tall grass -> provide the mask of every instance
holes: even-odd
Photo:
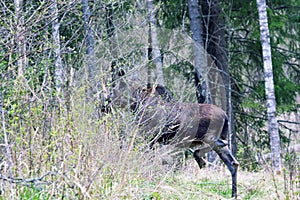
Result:
[[[79,91],[77,96],[72,97],[69,111],[64,108],[46,109],[45,100],[31,105],[18,103],[14,114],[21,112],[28,115],[27,119],[14,118],[5,120],[10,143],[9,147],[12,155],[10,164],[4,148],[3,147],[0,163],[1,174],[0,187],[0,199],[139,199],[221,199],[229,199],[231,195],[231,177],[229,172],[223,165],[200,170],[193,159],[186,159],[180,169],[175,160],[167,156],[167,149],[158,147],[150,151],[139,133],[139,129],[134,120],[134,116],[129,111],[116,109],[110,114],[99,114],[94,104],[85,103],[84,97]],[[270,172],[263,170],[256,172],[238,171],[238,199],[299,199],[299,165],[288,168],[282,175],[274,175]],[[18,106],[23,106],[21,110],[17,110]]]

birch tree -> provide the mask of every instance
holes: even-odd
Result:
[[[23,8],[23,0],[14,0],[15,10],[15,17],[14,15],[16,26],[16,32],[15,39],[17,47],[17,61],[18,77],[23,76],[26,63],[26,52],[25,31],[24,21]]]
[[[55,70],[54,74],[55,78],[55,88],[57,92],[58,96],[59,95],[62,93],[63,77],[63,65],[61,55],[61,49],[60,34],[59,30],[60,26],[60,23],[58,19],[58,5],[57,0],[52,0],[52,11],[53,15],[52,22],[52,33],[53,45],[53,49],[55,57]]]
[[[202,38],[203,27],[201,21],[201,16],[199,8],[199,1],[197,0],[188,0],[188,6],[190,21],[190,26],[192,34],[192,38],[195,42],[193,47],[194,55],[194,60],[195,76],[196,84],[197,92],[196,90],[197,99],[198,103],[204,103],[205,101],[211,103],[211,99],[209,94],[209,90],[207,86],[206,76],[207,72],[207,57],[206,52],[204,48],[203,37]]]
[[[162,67],[162,60],[160,51],[159,47],[159,43],[157,34],[156,25],[155,10],[153,7],[153,1],[151,0],[147,0],[147,6],[149,22],[150,26],[149,25],[150,31],[150,35],[152,44],[150,45],[152,46],[153,60],[156,67],[157,81],[157,83],[164,86],[165,84]]]
[[[271,152],[272,156],[271,161],[272,159],[272,167],[275,172],[280,173],[281,169],[281,165],[280,154],[281,153],[280,140],[277,121],[276,116],[276,102],[273,77],[272,60],[271,54],[270,37],[268,25],[268,21],[266,7],[266,0],[257,0],[257,5],[259,17],[260,31],[260,37],[262,46],[262,50],[264,70],[265,88],[266,98],[266,102],[268,121],[268,129],[270,140]]]

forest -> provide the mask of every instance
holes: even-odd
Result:
[[[213,104],[224,110],[227,116],[225,122],[228,132],[226,144],[238,162],[237,183],[237,199],[300,199],[300,2],[296,0],[234,0],[102,0],[0,0],[0,112],[1,116],[0,147],[0,199],[142,199],[146,200],[179,199],[232,199],[231,176],[226,166],[215,152],[209,152],[201,159],[205,166],[200,169],[193,158],[194,146],[172,152],[168,144],[152,143],[154,131],[164,134],[165,128],[174,132],[174,123],[170,125],[163,124],[164,119],[193,112],[199,107],[192,107],[184,113],[174,112],[164,118],[161,111],[170,99],[180,105]],[[131,101],[134,94],[122,84],[148,91],[150,87],[164,91],[154,105],[149,103],[152,115],[147,114],[147,119],[157,121],[157,126],[146,131],[141,124],[141,119]],[[189,115],[192,122],[196,116]]]

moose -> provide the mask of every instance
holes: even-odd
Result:
[[[184,103],[174,100],[166,88],[160,85],[154,85],[148,84],[147,87],[137,87],[125,80],[126,76],[124,70],[112,68],[113,87],[106,104],[103,106],[103,110],[107,111],[113,106],[118,106],[123,108],[127,107],[134,113],[142,133],[147,133],[147,138],[150,138],[150,147],[157,142],[166,145],[172,145],[178,149],[186,148],[193,149],[193,156],[200,168],[203,164],[202,156],[203,158],[206,152],[215,151],[228,168],[231,174],[232,180],[232,197],[237,198],[237,171],[239,163],[234,157],[229,149],[227,144],[228,130],[228,119],[226,113],[220,108],[211,104]]]

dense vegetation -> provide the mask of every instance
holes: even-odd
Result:
[[[199,170],[192,159],[188,159],[182,168],[174,172],[171,165],[161,165],[165,155],[160,149],[153,151],[141,151],[143,146],[133,114],[123,109],[117,109],[109,114],[102,113],[101,108],[113,84],[109,70],[112,62],[116,61],[138,84],[145,85],[149,78],[155,83],[156,68],[148,61],[149,33],[149,20],[146,1],[116,1],[112,0],[100,1],[58,1],[14,0],[16,1],[0,1],[0,102],[1,120],[0,143],[0,199],[186,199],[213,199],[230,197],[230,178],[219,162],[215,161],[212,168]],[[209,53],[211,66],[209,80],[214,102],[230,112],[233,136],[231,137],[233,149],[240,163],[240,168],[238,192],[242,199],[296,199],[299,195],[300,174],[299,155],[286,151],[300,142],[299,129],[300,53],[299,35],[300,23],[300,5],[298,0],[279,1],[281,0],[267,1],[278,119],[283,153],[284,169],[282,175],[263,174],[263,170],[269,170],[270,165],[263,156],[270,152],[268,132],[265,127],[267,119],[258,15],[255,1],[215,1],[202,1],[201,8],[205,49]],[[188,1],[184,0],[153,1],[160,50],[163,59],[163,72],[165,84],[175,98],[181,101],[197,101],[194,79],[193,48],[188,10]],[[230,84],[230,100],[228,105],[228,96],[224,78],[219,71],[226,71]],[[226,52],[226,60],[221,62],[216,49],[222,44]],[[123,141],[118,140],[120,133],[127,135]],[[223,39],[220,43],[216,43],[217,36]]]

